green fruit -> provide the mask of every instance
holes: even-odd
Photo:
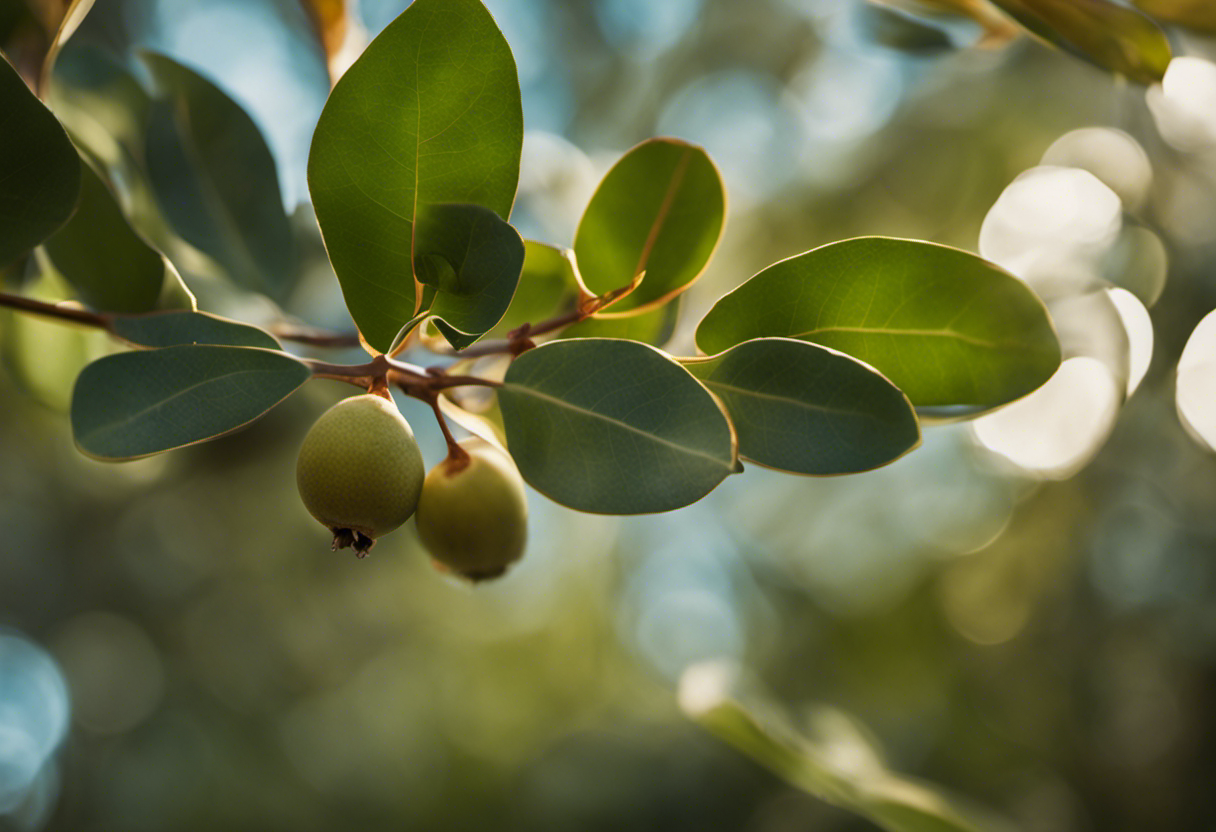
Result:
[[[300,450],[297,467],[297,486],[307,511],[334,533],[333,549],[353,546],[359,558],[365,555],[378,537],[400,526],[413,514],[418,504],[425,470],[423,459],[411,428],[391,400],[371,393],[347,398],[323,413],[306,436]]]
[[[468,455],[467,460],[450,456],[431,470],[426,476],[417,509],[416,524],[420,539],[439,565],[472,581],[478,581],[499,576],[524,554],[527,534],[527,505],[523,482],[509,455],[481,440],[475,439],[460,443]]]

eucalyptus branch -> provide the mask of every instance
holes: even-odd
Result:
[[[341,333],[310,327],[291,324],[276,324],[269,328],[271,333],[278,339],[323,348],[340,348],[359,347],[361,343],[357,333]]]
[[[471,358],[502,354],[516,356],[535,344],[530,343],[533,336],[547,334],[583,320],[593,314],[580,306],[561,314],[535,324],[526,324],[511,332],[507,339],[482,342],[460,351],[444,350],[440,354],[450,355],[462,358]]]
[[[75,307],[35,300],[30,298],[6,293],[0,293],[0,307],[7,307],[30,313],[103,329],[109,330],[111,317]]]

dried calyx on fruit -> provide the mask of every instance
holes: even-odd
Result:
[[[364,556],[378,537],[399,527],[416,511],[426,469],[411,427],[389,397],[371,393],[343,399],[320,416],[303,441],[297,463],[297,483],[303,503],[310,513],[333,533],[333,549],[352,547],[360,558]]]
[[[500,576],[523,555],[527,536],[527,508],[524,484],[513,462],[506,453],[481,439],[469,439],[459,443],[464,454],[451,454],[426,475],[417,509],[416,523],[420,539],[440,567],[473,581],[480,581]]]

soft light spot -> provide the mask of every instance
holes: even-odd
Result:
[[[1152,357],[1154,342],[1154,333],[1151,318],[1146,307],[1136,296],[1124,289],[1114,288],[1107,291],[1117,311],[1127,332],[1129,349],[1127,388],[1126,396],[1130,397],[1138,387],[1148,370]]]
[[[1178,365],[1176,394],[1176,405],[1182,423],[1195,438],[1210,449],[1216,449],[1216,312],[1212,312],[1202,319],[1189,338]]]
[[[1037,167],[1024,172],[1007,187],[985,217],[980,233],[979,248],[981,254],[1026,281],[1042,295],[1049,296],[1075,292],[1097,281],[1101,259],[1114,243],[1122,225],[1122,203],[1117,193],[1088,171],[1069,167]]]
[[[682,711],[693,717],[700,716],[712,710],[726,700],[737,676],[737,669],[732,663],[720,660],[711,660],[689,666],[682,674],[679,681],[677,698]]]
[[[1147,103],[1162,136],[1169,144],[1182,151],[1191,152],[1216,149],[1216,63],[1195,57],[1178,57],[1171,61],[1161,84],[1150,87],[1146,94]]]
[[[1045,166],[1071,167],[1088,171],[1114,191],[1130,210],[1143,204],[1152,180],[1152,169],[1147,153],[1134,138],[1122,131],[1105,127],[1088,127],[1070,131],[1055,141],[1044,154],[1041,164]]]
[[[974,422],[972,428],[976,440],[985,448],[1011,463],[1027,475],[1047,479],[1066,479],[1084,467],[1103,445],[1114,425],[1123,391],[1103,362],[1090,356],[1067,359],[1048,382],[1030,395]]]

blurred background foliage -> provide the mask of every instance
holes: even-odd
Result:
[[[923,447],[886,469],[838,479],[791,478],[751,466],[700,503],[672,514],[624,519],[575,514],[533,495],[529,554],[504,580],[471,589],[432,570],[409,527],[383,540],[366,562],[335,554],[294,493],[294,452],[312,420],[348,389],[317,381],[244,432],[134,464],[101,465],[75,452],[64,413],[74,372],[110,347],[95,334],[8,314],[1,319],[0,449],[0,829],[175,829],[864,830],[870,823],[801,793],[719,742],[680,713],[674,690],[690,665],[720,659],[747,668],[789,712],[824,703],[856,717],[885,746],[889,764],[987,805],[1023,830],[1207,830],[1216,825],[1216,460],[1201,443],[1212,434],[1211,386],[1176,390],[1178,361],[1192,331],[1216,301],[1216,44],[1196,30],[1169,30],[1177,57],[1162,83],[1145,89],[1038,43],[959,18],[922,18],[856,0],[488,0],[518,60],[528,132],[514,222],[527,237],[566,246],[596,181],[624,149],[657,133],[702,143],[720,165],[731,197],[725,240],[707,274],[687,295],[668,350],[691,352],[691,326],[718,296],[773,261],[843,237],[878,234],[934,240],[979,252],[1029,281],[1053,309],[1069,361],[1045,390],[979,422],[928,426]],[[204,309],[264,324],[290,318],[344,332],[350,325],[308,208],[304,168],[312,130],[332,80],[406,4],[403,0],[100,0],[62,52],[46,95],[86,152],[108,173],[137,228],[167,254]],[[237,195],[193,203],[181,160],[192,106],[208,106],[140,56],[147,50],[168,56],[229,95],[260,129],[271,155],[196,160],[262,189],[254,226]],[[36,66],[50,39],[39,20],[55,3],[2,0],[0,34],[16,66]],[[47,262],[5,277],[36,297],[64,298],[63,285]],[[241,282],[239,256],[275,261],[274,304]],[[424,405],[400,401],[432,464],[444,445]],[[1157,11],[1202,26],[1204,4],[1154,2]],[[232,248],[231,227],[272,246]]]

